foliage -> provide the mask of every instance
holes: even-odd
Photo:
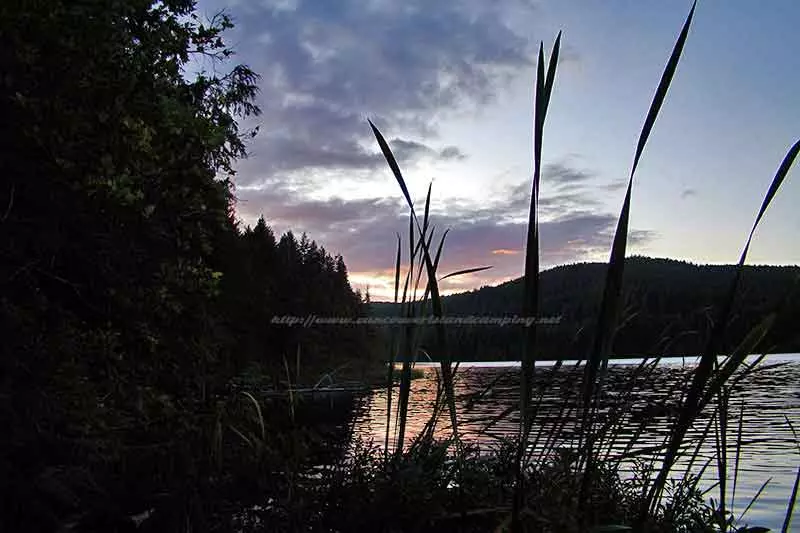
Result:
[[[774,314],[749,333],[722,365],[713,367],[733,308],[731,295],[716,321],[701,373],[692,374],[691,396],[679,405],[680,421],[658,454],[632,480],[620,475],[620,459],[601,454],[620,437],[617,422],[633,415],[622,383],[617,406],[606,414],[586,407],[577,447],[564,447],[562,417],[549,427],[531,425],[544,390],[533,378],[540,337],[526,337],[526,389],[516,414],[523,422],[518,437],[487,451],[467,444],[458,433],[452,339],[441,326],[423,343],[415,327],[404,327],[392,340],[390,362],[400,359],[398,426],[405,429],[414,359],[423,350],[441,362],[441,381],[428,424],[419,435],[399,435],[390,443],[391,407],[383,446],[357,443],[340,456],[356,405],[330,398],[331,409],[321,416],[290,388],[286,396],[256,396],[260,388],[290,386],[365,350],[366,333],[342,328],[332,331],[266,327],[274,314],[356,316],[364,311],[361,296],[350,288],[343,258],[331,255],[307,237],[286,233],[277,240],[263,217],[254,227],[238,227],[231,180],[235,160],[245,156],[248,133],[239,130],[237,119],[255,115],[256,74],[241,64],[217,75],[232,53],[221,38],[232,23],[223,15],[202,23],[191,0],[95,0],[36,2],[13,0],[0,6],[0,158],[4,171],[0,191],[0,325],[5,336],[0,353],[0,424],[7,430],[0,444],[0,529],[32,531],[116,531],[481,530],[495,526],[538,531],[629,530],[633,523],[642,531],[731,531],[739,527],[726,503],[725,483],[716,502],[705,503],[691,474],[672,484],[665,477],[677,455],[688,454],[683,437],[702,412],[713,412],[719,442],[728,438],[727,390],[747,368],[743,358],[773,325]],[[437,271],[447,232],[442,232],[435,247],[429,195],[419,217],[389,146],[375,126],[371,127],[411,210],[407,268],[401,297],[401,239],[397,241],[396,298],[404,315],[444,314],[445,299],[439,295]],[[587,398],[604,394],[603,370],[616,332],[630,200],[628,193],[602,298],[580,317],[607,309],[592,335],[600,347],[590,352],[597,375],[586,381]],[[522,296],[526,313],[547,310],[538,273],[537,174],[532,203],[528,259]],[[558,53],[552,55],[546,75],[540,51],[535,156],[539,162],[545,112],[554,81]],[[680,55],[690,15],[643,128],[645,141]],[[780,168],[758,217],[763,214],[798,151],[796,144]],[[214,73],[188,74],[197,55],[213,61]],[[744,253],[726,294],[734,295],[744,283]],[[726,445],[717,448],[718,477],[727,480]],[[447,440],[433,438],[441,418],[449,422]],[[648,361],[635,370],[634,377],[645,379],[656,365]],[[394,391],[393,364],[387,371],[387,393]],[[484,269],[477,266],[446,275],[453,276]]]
[[[13,0],[0,5],[0,160],[4,172],[0,188],[0,329],[5,333],[0,353],[0,424],[6,430],[0,446],[0,528],[48,531],[71,522],[86,530],[110,530],[130,516],[152,509],[163,530],[207,528],[217,480],[213,474],[211,437],[220,397],[235,374],[253,360],[274,367],[294,344],[288,332],[277,331],[274,338],[263,338],[270,312],[335,312],[354,317],[360,310],[360,297],[350,289],[343,260],[332,257],[306,238],[298,242],[288,233],[276,244],[264,222],[241,231],[235,221],[231,178],[235,159],[245,156],[247,140],[255,131],[240,131],[236,119],[259,114],[253,102],[258,76],[244,65],[226,67],[232,53],[221,38],[232,22],[222,14],[204,22],[195,14],[193,0],[95,0],[36,2]],[[304,340],[305,364],[313,363],[317,346],[332,354],[357,350],[360,337],[329,332],[324,343],[318,337]],[[199,56],[213,62],[213,73],[189,74]]]
[[[697,265],[682,261],[632,256],[627,258],[623,284],[623,311],[612,349],[613,356],[624,357],[630,354],[649,355],[682,355],[699,353],[710,331],[710,312],[721,299],[735,272],[734,265]],[[560,317],[559,324],[542,326],[537,331],[537,355],[543,359],[556,359],[565,352],[577,359],[588,352],[602,290],[605,265],[601,263],[578,263],[551,268],[540,273],[540,317]],[[723,351],[730,352],[763,317],[781,304],[786,295],[797,290],[796,282],[800,269],[788,266],[746,266],[743,271],[741,285]],[[448,329],[449,344],[462,360],[517,359],[523,339],[518,326],[459,326]],[[519,307],[522,290],[521,278],[498,285],[442,297],[447,316],[522,316]],[[793,298],[779,318],[763,343],[778,352],[792,353],[800,350],[800,339],[791,319],[800,312],[800,298]],[[392,303],[372,302],[369,311],[376,316],[390,316],[398,312]],[[421,344],[433,345],[432,332],[424,330]],[[384,344],[389,335],[384,331]]]
[[[632,491],[622,491],[613,466],[609,475],[606,448],[610,451],[620,438],[627,440],[627,451],[617,459],[617,465],[629,456],[636,437],[624,436],[621,421],[630,415],[632,382],[627,389],[612,391],[623,400],[613,409],[602,410],[600,400],[607,392],[607,366],[620,324],[633,177],[679,62],[695,10],[693,5],[672,51],[646,117],[636,150],[608,266],[603,267],[605,275],[589,349],[577,356],[583,362],[577,403],[564,399],[561,413],[552,427],[533,426],[542,397],[567,357],[563,349],[540,389],[534,391],[535,361],[539,346],[538,328],[528,328],[521,343],[522,367],[519,383],[518,439],[513,448],[513,501],[498,529],[517,532],[533,530],[580,531],[661,531],[663,526],[694,531],[764,531],[764,528],[742,526],[726,507],[728,470],[727,453],[728,390],[738,379],[758,366],[745,363],[746,356],[759,350],[781,313],[787,309],[792,292],[781,296],[735,346],[726,343],[736,296],[740,288],[747,252],[757,226],[800,151],[800,140],[789,149],[769,188],[741,256],[712,310],[711,333],[704,338],[701,361],[683,384],[682,395],[663,442],[653,450],[647,471],[657,475],[641,477]],[[408,407],[411,355],[429,346],[440,361],[443,386],[439,386],[429,422],[411,445],[431,438],[444,405],[449,405],[451,440],[456,451],[454,482],[459,489],[468,466],[460,454],[465,448],[458,431],[448,339],[441,325],[437,327],[433,341],[420,339],[418,328],[405,326],[399,347],[392,341],[389,361],[394,363],[396,353],[404,354],[397,417],[400,429],[394,442],[395,459],[388,461],[391,402],[387,411],[385,454],[389,466],[403,460],[404,432]],[[430,188],[422,225],[418,221],[402,174],[383,135],[370,123],[389,166],[408,203],[411,212],[409,262],[399,311],[404,317],[424,313],[429,302],[434,317],[443,315],[443,302],[436,288],[438,262],[447,232],[443,233],[433,262],[428,248],[434,232],[429,227]],[[538,197],[543,129],[556,69],[561,38],[559,33],[546,71],[543,45],[539,48],[534,121],[534,168],[525,267],[521,293],[523,317],[539,318]],[[687,450],[687,432],[710,409],[716,423],[716,455],[720,497],[706,506],[698,495],[691,468],[700,449]],[[414,282],[414,260],[420,248],[426,265],[427,283],[423,296],[417,300],[420,273]],[[558,447],[570,411],[577,411],[577,426],[566,450]],[[690,465],[676,489],[668,479],[679,457],[689,456]],[[566,497],[553,502],[548,491],[542,491],[555,477],[559,489],[566,487]],[[648,379],[659,360],[642,362],[635,371],[636,378]],[[398,240],[395,282],[395,305],[400,286],[401,244]],[[734,471],[734,487],[742,443],[740,426]],[[512,407],[496,417],[490,424],[515,412]],[[390,399],[392,386],[390,372],[386,389]],[[787,513],[790,517],[796,494],[792,495]],[[545,474],[541,480],[528,474],[533,464],[533,474]],[[557,517],[545,516],[550,509],[556,509]],[[469,507],[460,506],[462,518]]]
[[[332,256],[304,234],[298,240],[290,230],[277,241],[262,216],[254,227],[247,227],[232,247],[227,248],[226,274],[221,281],[221,297],[225,323],[232,346],[232,357],[239,363],[256,360],[261,362],[263,371],[277,379],[284,379],[283,357],[289,358],[294,368],[292,380],[316,381],[318,373],[341,365],[343,357],[350,360],[353,354],[365,351],[366,333],[362,328],[342,328],[328,329],[324,326],[305,328],[298,326],[270,326],[273,317],[288,315],[302,317],[312,314],[333,317],[355,317],[364,313],[361,295],[352,290],[347,277],[347,269],[341,256]]]
[[[340,459],[317,470],[313,479],[308,477],[294,485],[293,499],[277,498],[249,513],[247,519],[240,522],[245,531],[481,531],[504,530],[503,517],[510,511],[515,485],[514,465],[518,441],[504,440],[491,447],[465,446],[457,450],[450,441],[429,440],[407,450],[386,466],[381,446],[357,440]],[[523,519],[525,531],[550,532],[612,531],[602,526],[628,523],[635,519],[641,501],[646,467],[640,467],[633,477],[627,477],[610,465],[600,465],[591,481],[592,498],[579,514],[564,512],[576,504],[582,479],[569,454],[563,453],[536,467],[529,465],[523,472],[527,486]],[[705,501],[693,477],[669,483],[669,496],[662,507],[649,519],[645,529],[652,533],[709,533],[717,531],[713,518],[715,511]]]

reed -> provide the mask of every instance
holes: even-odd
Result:
[[[592,531],[661,531],[664,524],[687,519],[680,506],[694,501],[693,517],[718,531],[755,531],[759,528],[739,529],[739,525],[769,483],[768,479],[739,516],[733,513],[743,444],[744,407],[740,407],[736,432],[731,442],[729,398],[732,387],[757,369],[757,363],[747,364],[745,358],[758,350],[781,310],[768,313],[731,354],[718,362],[750,244],[757,227],[800,152],[800,140],[790,148],[775,174],[747,239],[731,283],[715,313],[715,319],[698,365],[673,387],[682,395],[674,414],[670,432],[660,444],[644,449],[634,449],[636,440],[647,428],[647,420],[641,421],[632,435],[622,435],[622,426],[633,418],[634,388],[637,382],[650,380],[660,359],[645,360],[632,374],[608,413],[601,416],[598,406],[604,391],[604,379],[620,320],[633,182],[650,136],[674,78],[687,41],[696,7],[696,1],[691,7],[666,64],[640,132],[611,249],[593,342],[584,362],[572,370],[580,373],[582,385],[575,404],[565,398],[555,422],[534,428],[536,415],[549,384],[564,365],[559,360],[535,391],[537,334],[536,326],[527,329],[521,361],[519,404],[488,420],[483,432],[515,413],[519,418],[519,430],[506,465],[513,470],[512,499],[484,514],[506,513],[499,526],[516,531],[531,530],[536,522],[537,497],[542,497],[539,474],[555,467],[563,471],[563,482],[572,492],[562,503],[562,511],[570,514],[570,528],[599,527]],[[477,272],[491,267],[465,268],[438,278],[437,270],[448,231],[443,231],[434,254],[432,247],[434,232],[430,216],[431,186],[427,192],[422,220],[418,218],[407,186],[391,148],[372,121],[370,127],[410,210],[408,240],[410,253],[401,297],[401,239],[399,234],[395,264],[395,297],[406,317],[426,313],[441,317],[445,313],[438,282],[449,277]],[[548,61],[540,43],[535,89],[533,175],[526,243],[522,316],[537,317],[539,306],[539,228],[538,207],[545,122],[556,76],[562,33],[557,35]],[[452,434],[445,444],[455,444],[455,469],[450,471],[462,497],[458,500],[463,506],[464,462],[464,446],[459,437],[455,390],[456,370],[447,347],[444,325],[436,328],[436,354],[441,362],[441,388],[422,435],[415,439],[412,448],[417,454],[423,441],[430,447],[439,417],[446,409]],[[642,466],[650,474],[641,478],[633,491],[626,487],[615,516],[627,523],[597,524],[591,512],[602,497],[600,486],[616,476],[622,464],[645,455]],[[395,459],[402,462],[409,402],[412,360],[418,333],[413,326],[405,326],[398,352],[403,359],[396,412],[398,433],[394,441]],[[711,463],[710,459],[695,472],[694,468],[710,435],[714,436],[718,497],[705,507],[697,484]],[[562,437],[567,422],[576,409],[580,416],[576,441]],[[713,415],[696,439],[687,439],[687,433],[711,406]],[[678,458],[687,459],[688,466],[677,482],[669,478]],[[784,532],[788,528],[800,481],[800,473],[789,501]],[[733,446],[732,490],[729,498],[730,442]],[[457,514],[463,518],[484,510],[461,508]],[[388,414],[383,448],[389,453],[389,420]],[[426,276],[423,295],[416,298],[423,270]],[[658,343],[665,351],[675,339],[662,339]],[[389,378],[387,396],[391,412],[392,384]],[[470,403],[480,401],[485,391],[470,398]],[[389,357],[391,365],[397,359],[394,350]],[[678,332],[678,337],[697,332]]]

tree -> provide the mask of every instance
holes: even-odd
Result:
[[[245,132],[240,132],[235,118],[259,113],[253,102],[258,77],[246,66],[236,66],[222,76],[201,74],[187,81],[185,67],[197,53],[219,62],[232,55],[220,36],[232,24],[224,15],[204,24],[194,13],[194,1],[99,0],[32,2],[10,0],[0,7],[0,116],[0,159],[2,163],[4,207],[0,224],[0,323],[5,336],[0,357],[0,396],[6,398],[0,422],[9,432],[0,445],[0,494],[5,506],[1,520],[33,530],[52,530],[62,519],[100,497],[90,487],[101,487],[106,509],[113,503],[132,513],[158,492],[188,498],[185,488],[198,474],[202,461],[185,452],[202,438],[201,412],[224,373],[214,370],[225,363],[218,337],[215,301],[221,279],[219,250],[237,232],[230,219],[232,161],[245,155]]]
[[[94,0],[35,2],[12,0],[0,6],[0,169],[0,329],[0,424],[7,431],[0,443],[0,530],[51,531],[78,519],[80,530],[116,530],[128,515],[154,510],[147,524],[152,530],[208,530],[215,521],[228,527],[239,509],[271,497],[256,490],[280,465],[262,470],[265,454],[255,457],[222,447],[221,418],[238,377],[253,363],[265,366],[272,375],[285,376],[281,358],[302,346],[304,368],[318,364],[330,369],[331,359],[365,352],[363,338],[349,330],[299,332],[269,326],[274,314],[358,315],[364,309],[347,282],[345,267],[305,234],[299,243],[290,231],[277,240],[263,216],[254,227],[241,228],[236,218],[231,179],[235,160],[246,155],[245,142],[254,132],[240,131],[236,119],[255,114],[256,74],[245,66],[223,67],[231,55],[221,36],[232,24],[223,14],[202,23],[191,0]],[[188,74],[187,65],[197,55],[211,60],[220,74]]]

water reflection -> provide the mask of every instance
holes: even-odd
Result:
[[[740,408],[744,407],[742,430],[743,443],[734,509],[737,513],[743,510],[765,481],[771,480],[749,515],[749,522],[780,529],[800,458],[796,441],[787,420],[800,430],[800,355],[769,356],[757,371],[741,380],[735,387],[730,401],[728,459],[732,465],[735,455],[733,442],[738,429]],[[646,369],[637,365],[638,361],[611,361],[600,406],[606,423],[618,425],[617,439],[603,444],[603,453],[612,458],[628,450],[641,450],[662,444],[674,419],[688,375],[696,361],[669,357]],[[515,363],[461,365],[455,385],[459,419],[459,433],[465,440],[490,448],[499,438],[515,436],[519,423],[519,368]],[[567,361],[560,369],[545,364],[536,374],[536,389],[540,403],[533,426],[554,437],[558,446],[573,446],[578,435],[577,418],[581,369]],[[437,370],[435,365],[417,365],[425,370],[425,376],[412,382],[406,438],[407,443],[422,430],[434,405],[437,388]],[[387,390],[380,390],[363,399],[354,426],[354,435],[383,444],[386,427]],[[713,425],[709,437],[701,447],[696,467],[706,460],[714,460],[703,479],[707,487],[716,481]],[[710,415],[705,412],[688,434],[687,439],[699,439],[711,422]],[[437,424],[437,437],[450,435],[449,419],[444,415]],[[394,435],[396,420],[393,414],[389,431]],[[547,439],[543,436],[538,442],[539,449]],[[680,472],[687,465],[679,463],[676,471]],[[392,402],[396,405],[397,391],[395,387]]]

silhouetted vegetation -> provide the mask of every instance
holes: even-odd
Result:
[[[517,437],[503,463],[512,493],[501,493],[502,506],[478,509],[464,499],[470,496],[464,479],[475,465],[461,455],[466,445],[460,434],[454,384],[459,366],[448,329],[439,322],[428,335],[413,322],[393,330],[388,345],[391,363],[402,363],[396,406],[392,411],[393,384],[391,371],[387,379],[384,451],[387,465],[397,464],[435,438],[437,425],[446,424],[447,450],[451,450],[450,482],[459,498],[461,525],[467,524],[470,510],[483,515],[496,512],[500,515],[488,523],[497,531],[623,531],[764,532],[767,528],[746,526],[742,515],[735,516],[728,483],[731,474],[735,488],[743,444],[740,413],[738,433],[730,431],[732,419],[729,407],[731,393],[743,377],[753,373],[772,347],[764,343],[793,294],[786,289],[779,305],[775,305],[728,351],[728,336],[734,323],[737,296],[744,285],[745,263],[754,232],[800,152],[800,140],[791,145],[772,179],[736,266],[732,268],[718,301],[709,311],[709,334],[703,339],[697,363],[678,386],[664,397],[679,396],[678,404],[670,408],[662,402],[655,410],[668,414],[668,428],[660,444],[650,449],[635,451],[638,435],[649,425],[646,420],[635,423],[633,434],[624,430],[626,421],[634,421],[632,389],[638,378],[647,383],[661,358],[646,359],[637,365],[628,384],[608,382],[608,367],[616,337],[631,315],[625,308],[624,285],[633,178],[682,54],[697,3],[691,8],[666,65],[640,133],[607,266],[601,265],[603,279],[587,352],[578,356],[583,363],[572,368],[577,391],[567,392],[553,380],[570,355],[562,350],[551,369],[537,369],[536,360],[541,354],[545,325],[526,328],[514,359],[521,359],[518,406],[512,406],[486,420],[486,427],[510,418],[518,427]],[[400,167],[382,133],[371,123],[375,137],[410,210],[408,260],[403,264],[403,243],[398,238],[396,258],[394,312],[406,319],[445,316],[445,299],[439,293],[437,268],[448,232],[442,232],[434,244],[434,226],[429,218],[431,193],[429,188],[421,218],[412,201]],[[544,124],[558,64],[561,36],[559,32],[547,63],[540,43],[535,90],[533,178],[525,256],[525,274],[517,288],[523,317],[542,317],[542,286],[539,268],[539,236],[538,209]],[[439,381],[428,422],[409,443],[405,437],[413,366],[420,353],[431,354],[439,363]],[[648,453],[641,476],[633,475],[633,491],[616,490],[623,485],[619,464],[641,453]],[[718,498],[705,503],[695,481],[715,461]],[[542,398],[547,393],[561,395],[560,414],[550,417],[552,423],[536,422]],[[570,487],[553,502],[541,489],[555,474],[561,487]],[[800,481],[799,469],[781,530],[788,531]],[[711,434],[714,438],[713,457],[701,465],[700,448]],[[681,457],[689,463],[675,484],[673,469]],[[617,444],[625,450],[614,459],[602,450]],[[493,384],[471,395],[470,403],[490,393]],[[619,401],[609,407],[600,400],[610,393]],[[692,428],[700,431],[695,443],[686,437]],[[573,432],[565,428],[573,414],[577,418]],[[553,505],[559,510],[555,518],[545,514]],[[758,490],[743,515],[762,494]],[[476,267],[459,270],[459,274],[486,268]],[[754,353],[763,354],[750,362],[747,356]],[[731,445],[736,460],[728,462]],[[426,275],[420,286],[420,273],[424,267]]]
[[[114,530],[113,520],[148,509],[159,509],[162,531],[177,530],[187,515],[212,517],[226,479],[215,466],[212,431],[224,407],[230,380],[254,364],[274,382],[287,378],[282,357],[291,358],[293,380],[299,348],[304,371],[363,353],[358,330],[326,330],[324,339],[268,325],[272,314],[309,313],[357,316],[362,298],[349,287],[345,263],[304,236],[298,240],[289,232],[277,240],[262,219],[254,228],[240,228],[235,219],[231,179],[233,161],[245,155],[247,139],[256,132],[239,130],[237,119],[259,114],[253,103],[259,77],[245,66],[226,66],[230,52],[220,34],[232,25],[224,15],[203,23],[189,0],[159,2],[107,0],[31,2],[11,1],[0,5],[0,165],[0,326],[3,336],[0,360],[0,529],[7,531],[50,531],[67,522],[81,523],[80,529]],[[188,74],[189,60],[202,56],[215,64],[214,73]]]
[[[329,371],[348,362],[358,363],[367,361],[368,331],[364,328],[330,327],[314,327],[308,328],[270,325],[273,317],[288,316],[304,317],[310,314],[335,317],[354,317],[363,315],[365,308],[360,294],[352,290],[348,281],[346,266],[341,256],[332,256],[304,234],[298,239],[289,231],[277,241],[262,217],[254,228],[247,227],[233,243],[233,248],[225,251],[226,269],[220,284],[220,300],[232,354],[237,360],[237,369],[248,363],[257,362],[274,377],[285,378],[284,355],[292,364],[292,380],[296,381],[299,371],[301,380],[318,379],[320,371]],[[300,368],[296,368],[298,350]]]
[[[719,306],[736,271],[735,265],[697,265],[682,261],[635,257],[628,258],[623,281],[622,315],[611,353],[616,357],[696,355],[700,353],[709,334],[714,308]],[[583,358],[589,352],[603,289],[606,265],[601,263],[580,263],[552,268],[541,273],[540,288],[540,317],[560,317],[561,323],[539,327],[537,343],[538,359]],[[800,315],[800,297],[786,298],[796,291],[800,267],[746,266],[743,270],[741,284],[723,350],[728,353],[769,313],[786,304],[763,343],[773,352],[800,352],[800,333],[794,325],[794,317]],[[521,326],[452,326],[448,332],[450,346],[456,358],[462,360],[518,359],[524,341]],[[493,287],[487,287],[441,298],[447,316],[521,316],[522,277]],[[398,316],[400,306],[390,303],[372,302],[369,310],[375,316]],[[432,345],[433,334],[429,327],[425,343]]]
[[[520,346],[524,362],[519,436],[484,454],[459,438],[452,356],[459,347],[443,328],[437,328],[430,353],[441,361],[441,382],[427,426],[419,435],[389,439],[392,415],[406,428],[413,355],[419,343],[413,326],[393,341],[389,359],[400,359],[398,409],[388,409],[384,446],[351,442],[346,430],[356,405],[333,395],[322,416],[295,394],[297,383],[312,383],[324,370],[363,358],[370,347],[369,331],[352,328],[300,329],[268,327],[274,315],[357,316],[366,310],[361,296],[350,288],[343,258],[331,255],[307,237],[275,236],[263,218],[253,227],[240,227],[234,208],[233,167],[254,131],[240,131],[238,120],[256,116],[257,75],[245,66],[225,66],[232,53],[221,38],[232,23],[223,15],[201,22],[191,0],[95,0],[35,2],[12,0],[0,5],[0,160],[4,177],[0,189],[0,324],[3,333],[0,374],[0,531],[227,531],[482,530],[493,527],[547,531],[584,531],[595,526],[644,531],[734,531],[738,525],[726,503],[724,483],[719,504],[705,504],[691,471],[673,486],[665,478],[684,446],[685,431],[709,405],[717,420],[728,420],[728,383],[753,369],[742,361],[762,338],[750,335],[717,367],[718,344],[709,343],[698,371],[688,376],[672,430],[643,474],[623,481],[615,463],[600,460],[600,446],[621,438],[596,409],[603,381],[587,371],[579,388],[584,391],[577,447],[565,450],[559,425],[533,427],[539,383],[532,380],[539,340],[530,332]],[[425,290],[436,316],[444,312],[436,275],[440,255],[430,247],[429,196],[421,222],[387,142],[372,128],[412,211],[409,279],[417,266],[426,269]],[[628,194],[609,267],[600,303],[574,303],[576,323],[601,310],[593,339],[613,339],[627,231]],[[538,187],[542,128],[557,65],[558,40],[546,74],[540,51],[535,128],[536,191]],[[663,300],[647,278],[630,293],[638,308],[668,321],[686,308],[675,294]],[[547,311],[538,292],[538,247],[528,246],[524,291],[508,286],[525,305],[522,312]],[[586,368],[601,371],[609,356],[608,343],[597,342]],[[690,14],[664,77],[668,86],[691,20]],[[537,195],[532,199],[529,244],[538,242]],[[798,152],[797,144],[779,172],[761,214]],[[440,441],[433,437],[444,412],[453,437]],[[764,303],[748,308],[755,314],[772,305],[771,292],[755,284]],[[632,416],[623,393],[609,420]],[[195,56],[213,62],[212,73],[191,73]],[[582,289],[566,277],[553,295]],[[403,294],[403,314],[413,316],[420,309]],[[729,307],[722,306],[715,328],[729,324]],[[594,273],[585,277],[586,294],[596,294]],[[663,80],[653,104],[656,114],[666,92]],[[721,282],[735,295],[744,254],[733,282]],[[394,391],[394,368],[386,373],[388,392]],[[648,363],[636,370],[641,378],[656,366]],[[720,423],[715,436],[724,440],[728,429]],[[720,478],[727,476],[725,461],[718,461]],[[546,443],[535,456],[531,442]],[[656,118],[651,108],[646,133]],[[680,327],[695,323],[682,315]]]

